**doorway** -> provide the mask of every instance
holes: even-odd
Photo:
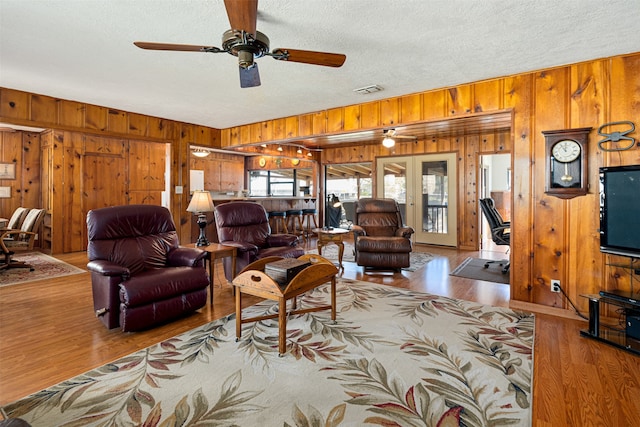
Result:
[[[398,202],[405,224],[415,229],[414,239],[415,243],[421,243],[457,247],[457,186],[456,153],[439,153],[426,155],[381,158],[377,160],[377,194],[381,197],[394,199]]]
[[[490,155],[480,155],[479,188],[479,198],[492,198],[498,211],[506,223],[511,220],[511,154],[490,154]],[[483,215],[479,215],[481,223],[479,229],[481,233],[480,238],[480,250],[503,251],[505,247],[499,247],[493,243],[488,222]],[[478,205],[478,212],[482,211]]]

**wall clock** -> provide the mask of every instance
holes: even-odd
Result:
[[[292,163],[295,167],[296,166],[300,163],[300,160],[296,158],[292,159]]]
[[[546,163],[545,168],[546,174],[545,193],[561,198],[567,199],[587,194],[588,190],[588,155],[587,148],[589,132],[593,128],[577,128],[542,132],[545,138],[545,151]]]
[[[266,159],[264,158],[260,158],[259,161],[259,166],[261,167],[265,167],[266,163]]]

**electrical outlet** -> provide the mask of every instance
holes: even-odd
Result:
[[[551,280],[550,285],[552,293],[553,292],[560,292],[560,280]]]

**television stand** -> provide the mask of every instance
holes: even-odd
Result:
[[[588,330],[584,330],[580,331],[581,336],[589,337],[635,354],[640,356],[640,299],[626,298],[623,295],[612,293],[609,295],[598,295],[590,294],[581,296],[589,299],[589,319]],[[601,323],[601,304],[608,304],[618,307],[621,311],[621,321],[619,325],[609,325]]]

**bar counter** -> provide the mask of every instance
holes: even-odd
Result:
[[[264,206],[266,211],[284,211],[298,209],[319,209],[316,205],[317,197],[309,196],[295,197],[291,196],[287,197],[238,197],[229,195],[227,196],[218,194],[212,196],[212,200],[215,206],[224,203],[234,201],[249,201],[259,203]],[[219,243],[213,212],[206,212],[207,221],[206,234],[210,242],[215,243]],[[199,228],[197,224],[197,216],[193,214],[191,226],[191,241],[195,242],[199,234]]]
[[[288,196],[281,197],[277,196],[271,197],[245,197],[223,196],[213,196],[212,198],[214,205],[232,201],[250,201],[258,203],[264,206],[267,211],[283,211],[295,209],[308,209],[317,208],[316,203],[317,197],[309,196],[296,197]]]

